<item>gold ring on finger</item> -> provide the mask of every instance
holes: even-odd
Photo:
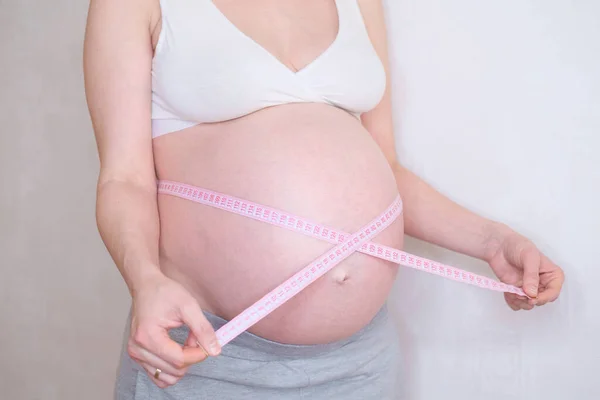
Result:
[[[161,369],[157,368],[154,374],[154,378],[157,379],[159,379],[160,373],[162,372]]]

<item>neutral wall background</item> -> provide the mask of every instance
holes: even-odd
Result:
[[[398,153],[404,163],[449,196],[479,213],[505,222],[533,239],[546,253],[567,271],[567,283],[559,302],[527,313],[510,311],[499,295],[404,269],[398,280],[395,302],[401,319],[410,367],[405,380],[410,399],[427,400],[447,399],[492,400],[538,399],[543,400],[600,399],[600,380],[597,376],[600,360],[600,312],[596,286],[600,276],[598,261],[600,232],[600,159],[597,152],[600,145],[600,3],[596,1],[520,0],[488,1],[466,0],[389,0],[388,4],[395,80]],[[479,269],[483,264],[415,243],[410,249],[453,264]]]
[[[405,398],[413,400],[462,399],[498,399],[591,400],[600,398],[598,373],[600,321],[596,291],[600,270],[596,260],[600,230],[600,162],[597,155],[600,139],[600,3],[594,1],[524,0],[485,1],[465,0],[387,0],[399,156],[407,165],[447,195],[485,216],[504,221],[527,235],[566,270],[568,280],[560,301],[528,313],[510,311],[500,295],[403,268],[392,299],[405,350]],[[14,400],[110,399],[123,324],[129,302],[125,287],[101,244],[94,222],[94,192],[98,163],[82,87],[81,48],[87,4],[83,1],[0,0],[0,321],[0,399]],[[487,271],[482,263],[410,240],[409,251],[479,272]]]

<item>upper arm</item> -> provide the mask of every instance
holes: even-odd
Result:
[[[374,109],[362,114],[361,118],[362,123],[382,150],[388,162],[392,165],[397,163],[392,114],[391,93],[391,84],[388,51],[387,35],[385,23],[384,9],[381,0],[358,0],[359,5],[368,31],[369,37],[378,55],[384,66],[386,75],[386,89],[381,101]]]
[[[84,70],[86,97],[97,143],[101,166],[100,183],[111,180],[124,181],[145,186],[151,184],[155,187],[155,176],[152,149],[151,124],[151,73],[152,47],[150,31],[150,12],[148,0],[91,0],[89,10],[84,45]]]

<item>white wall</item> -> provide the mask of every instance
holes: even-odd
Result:
[[[506,306],[501,295],[404,268],[398,280],[393,302],[401,325],[407,371],[403,377],[408,400],[467,399],[591,400],[600,398],[600,343],[599,300],[600,264],[596,258],[600,244],[600,163],[597,153],[600,142],[600,1],[520,0],[490,1],[464,0],[386,0],[393,66],[398,153],[403,162],[449,197],[486,216],[505,222],[533,239],[543,251],[563,267],[568,277],[562,296],[556,303],[528,312],[513,312]],[[480,272],[489,270],[485,264],[411,240],[407,250],[447,263]]]

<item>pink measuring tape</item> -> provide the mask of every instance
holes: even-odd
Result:
[[[223,326],[215,333],[221,346],[225,345],[280,306],[352,254],[357,251],[401,265],[438,275],[442,277],[496,291],[513,293],[526,296],[520,288],[420,257],[386,246],[368,241],[387,227],[402,213],[402,202],[399,195],[381,215],[371,221],[352,234],[347,233],[277,209],[221,193],[176,182],[162,180],[158,182],[158,192],[190,200],[311,236],[336,245],[320,256]]]

